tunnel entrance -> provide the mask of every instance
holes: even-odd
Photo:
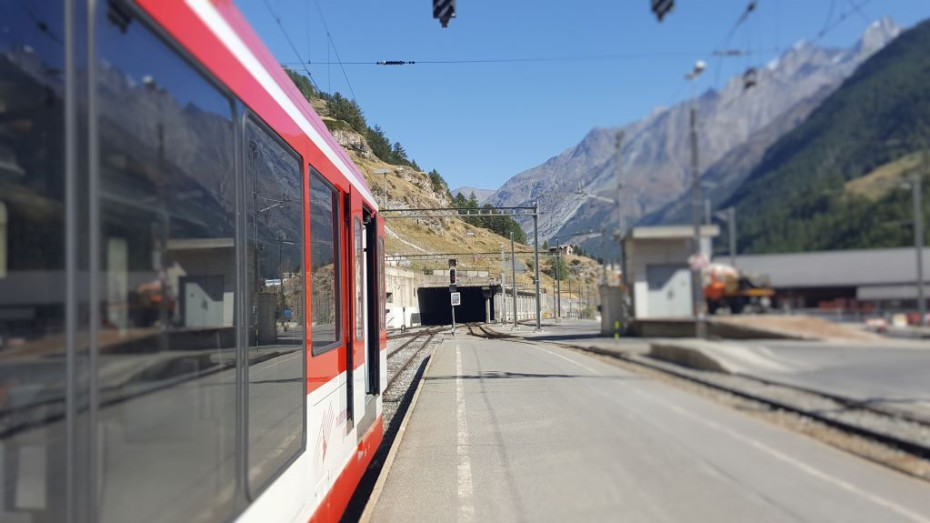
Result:
[[[418,301],[422,325],[451,325],[452,317],[449,287],[422,287],[417,290]],[[461,295],[461,305],[455,308],[456,323],[482,322],[486,321],[485,296],[483,287],[479,286],[467,287],[459,286],[458,291]],[[493,293],[499,292],[499,287],[490,287],[490,305],[491,321],[495,321],[496,313],[494,306]]]

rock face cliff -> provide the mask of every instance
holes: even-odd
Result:
[[[630,223],[675,203],[688,190],[690,178],[689,102],[667,108],[657,108],[642,120],[618,128],[595,128],[577,145],[535,167],[518,174],[505,183],[488,201],[495,205],[523,205],[540,197],[540,239],[556,237],[573,243],[617,223],[617,205],[589,197],[615,198],[617,185],[615,136],[619,130],[624,134],[621,168],[625,188],[623,198],[626,220]],[[715,179],[722,191],[755,165],[766,148],[783,134],[797,127],[814,107],[841,84],[861,63],[896,37],[901,30],[887,18],[872,24],[850,49],[829,49],[802,41],[759,70],[757,86],[746,91],[741,75],[730,79],[721,91],[708,90],[695,98],[699,124],[700,165],[703,173],[715,173]],[[585,247],[597,253],[601,240],[589,239]],[[652,222],[681,217],[679,212],[667,212]]]

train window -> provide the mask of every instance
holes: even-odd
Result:
[[[64,333],[65,214],[64,109],[62,82],[65,66],[63,8],[62,0],[46,0],[27,2],[0,2],[0,189],[0,328],[0,511],[0,520],[56,521],[65,519],[65,416],[66,348]]]
[[[335,190],[316,170],[311,170],[310,180],[311,288],[311,313],[312,317],[311,330],[312,349],[314,355],[320,354],[337,346],[341,336],[340,328],[339,267],[339,250],[337,226],[339,222],[339,201]]]
[[[7,246],[7,226],[8,222],[7,215],[7,205],[2,201],[0,201],[0,278],[5,278],[7,269],[7,255],[8,251]]]
[[[304,448],[306,388],[305,383],[304,317],[303,221],[300,161],[295,153],[275,135],[257,123],[249,121],[246,128],[246,152],[248,208],[247,232],[248,310],[248,488],[253,497]]]
[[[234,305],[239,298],[236,282],[236,193],[234,179],[234,115],[232,102],[140,21],[113,15],[102,7],[97,22],[97,84],[99,140],[99,296],[102,302],[96,343],[99,356],[96,376],[99,404],[96,447],[100,474],[97,496],[100,522],[227,520],[234,514],[233,497],[236,484],[237,356]]]
[[[384,270],[384,239],[380,237],[378,239],[378,267],[379,289],[380,311],[379,309],[380,323],[380,329],[382,333],[386,330],[386,316],[387,312],[386,305],[386,292]]]
[[[358,217],[354,217],[355,264],[355,293],[356,297],[355,301],[356,309],[355,313],[356,335],[357,340],[363,339],[364,333],[364,320],[363,265],[363,254],[362,225],[361,221]]]

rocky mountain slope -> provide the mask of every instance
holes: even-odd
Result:
[[[905,246],[913,243],[913,229],[903,225],[913,223],[911,192],[900,188],[905,177],[918,174],[926,176],[921,154],[930,142],[930,22],[925,21],[902,35],[863,64],[795,130],[783,136],[767,150],[760,163],[753,168],[746,179],[720,206],[736,206],[741,252],[780,252]],[[930,184],[924,184],[925,214],[930,210]]]
[[[625,182],[624,203],[627,219],[631,221],[658,210],[678,199],[689,186],[690,145],[688,139],[689,106],[687,102],[668,108],[657,108],[644,119],[620,128],[595,128],[578,144],[536,167],[518,174],[505,183],[488,201],[496,205],[524,205],[538,197],[543,215],[540,220],[540,236],[544,239],[599,231],[604,225],[617,223],[616,205],[590,198],[587,193],[612,199],[616,193],[615,136],[618,130],[624,133],[621,168]],[[758,71],[758,86],[746,91],[741,77],[733,77],[721,91],[708,90],[696,98],[700,136],[700,163],[707,173],[716,166],[720,180],[744,177],[730,173],[732,165],[749,166],[781,134],[796,127],[817,103],[841,84],[861,63],[896,37],[901,30],[889,20],[884,19],[871,25],[854,46],[848,49],[826,49],[808,42],[800,42]],[[590,239],[584,245],[591,252],[599,251],[600,239]]]
[[[393,218],[386,221],[386,254],[394,263],[416,270],[447,269],[447,256],[430,257],[431,254],[458,253],[459,268],[463,270],[485,270],[495,275],[501,271],[500,249],[503,244],[509,254],[509,238],[504,238],[484,228],[472,225],[458,218],[417,218],[411,219]],[[310,103],[324,121],[333,136],[363,173],[381,208],[435,208],[452,206],[451,196],[444,183],[437,183],[431,175],[412,166],[388,163],[377,156],[365,136],[355,131],[347,122],[332,117],[333,111],[327,100],[312,98]],[[567,272],[575,283],[593,288],[600,274],[600,266],[591,258],[573,255],[564,257]],[[518,244],[515,249],[517,253],[517,281],[519,286],[530,289],[534,280],[532,247]],[[555,286],[554,279],[543,272],[551,265],[547,255],[540,254],[540,284],[544,293],[553,294]]]

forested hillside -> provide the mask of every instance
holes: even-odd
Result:
[[[921,169],[915,161],[901,161],[930,145],[930,20],[906,32],[859,67],[851,77],[816,109],[800,127],[779,139],[766,153],[746,181],[720,208],[736,205],[739,221],[740,252],[776,252],[902,246],[911,244],[913,231],[907,226],[912,220],[911,193],[900,188],[903,179]],[[924,184],[924,205],[930,204],[930,184]],[[876,183],[849,183],[866,177]],[[864,193],[861,187],[872,187]],[[909,168],[892,169],[895,165]]]

